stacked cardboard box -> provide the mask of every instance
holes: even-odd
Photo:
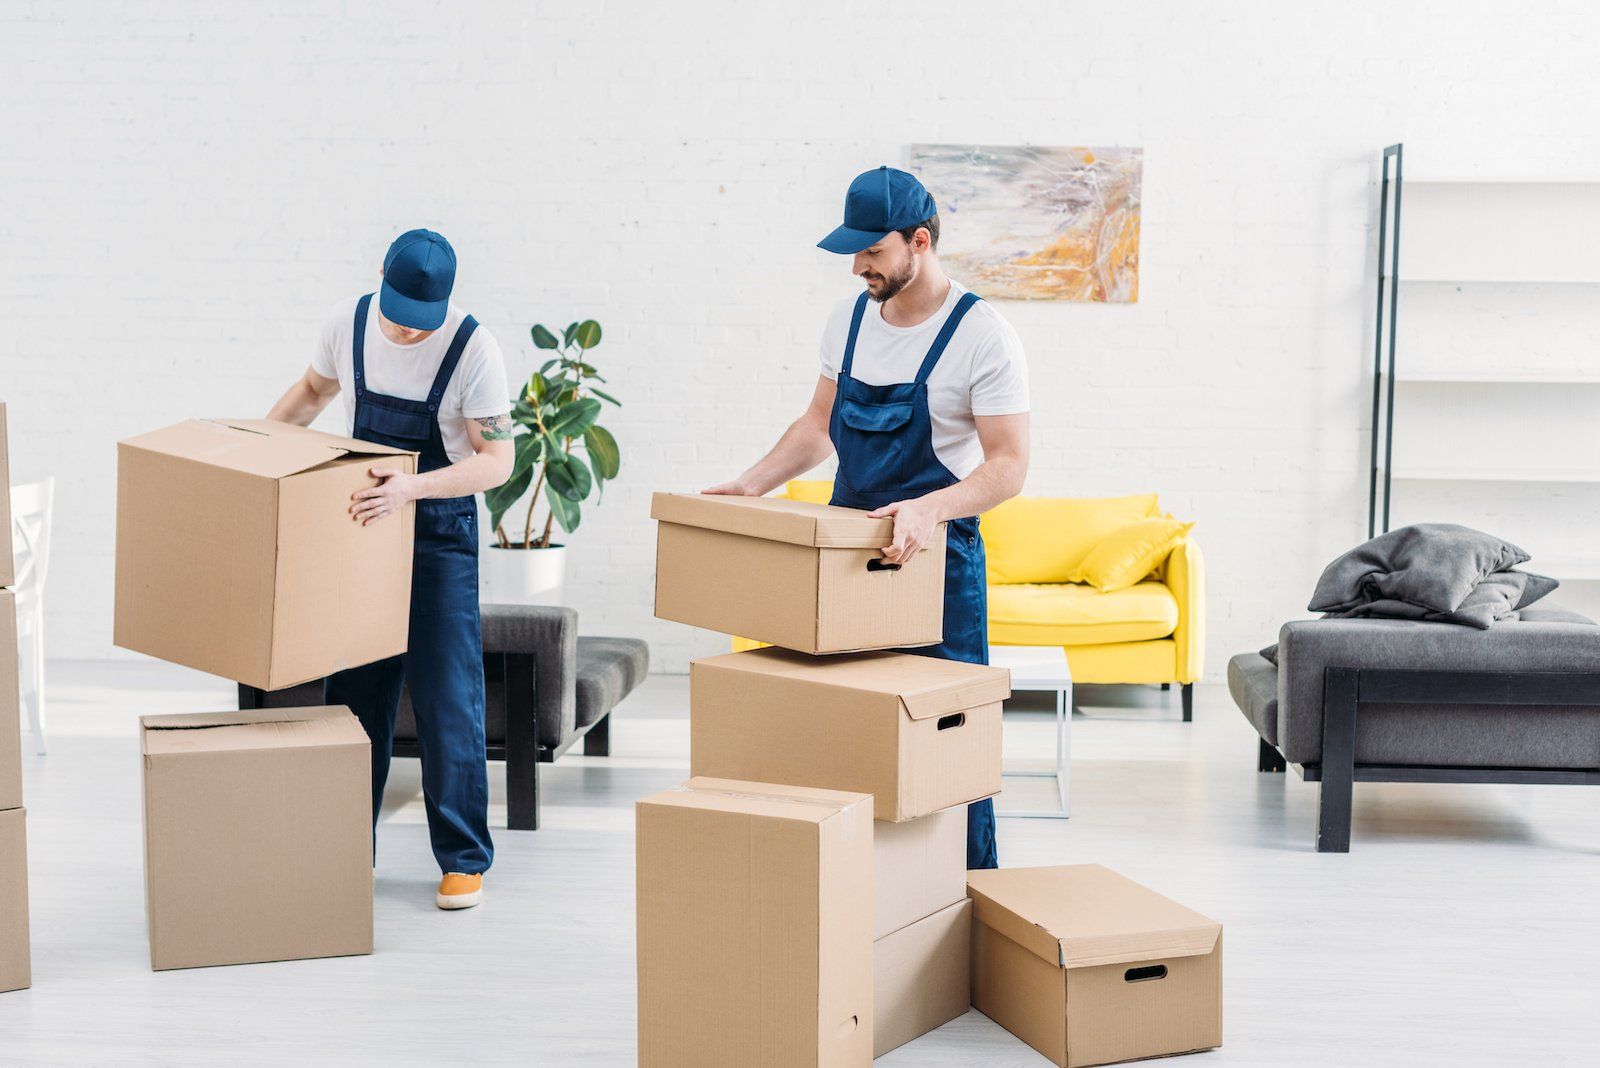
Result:
[[[640,1064],[862,1064],[964,1013],[969,1003],[970,904],[966,890],[966,805],[1000,789],[1000,710],[1010,686],[1005,670],[877,650],[938,643],[943,628],[943,528],[928,549],[899,568],[883,566],[880,551],[892,538],[892,523],[849,509],[770,499],[659,494],[656,615],[781,646],[698,660],[691,668],[692,778],[687,788],[641,802],[639,825]],[[852,1027],[806,1008],[830,1003],[808,965],[805,988],[789,990],[809,1032],[848,1039],[849,1043],[731,1047],[707,1042],[705,1035],[776,1033],[771,999],[754,1000],[744,944],[721,937],[728,927],[771,939],[793,922],[748,898],[658,883],[663,854],[682,858],[706,849],[744,872],[746,847],[734,833],[710,845],[711,826],[665,832],[654,811],[715,781],[755,806],[776,793],[871,799],[872,847],[786,873],[795,899],[829,896],[840,883],[875,886],[839,924],[854,940],[850,954],[835,956],[871,994]],[[666,966],[668,937],[698,965],[690,975]],[[745,997],[734,998],[699,975],[741,975]]]
[[[16,578],[13,558],[6,409],[0,401],[0,992],[27,988],[31,985],[25,816],[22,794],[18,636],[13,586]]]
[[[119,443],[115,631],[116,644],[263,689],[278,689],[404,652],[408,637],[414,510],[366,526],[348,515],[351,493],[376,483],[369,470],[376,464],[414,472],[416,454],[266,420],[192,420]],[[372,952],[371,753],[366,733],[346,708],[302,708],[151,717],[141,719],[147,906],[152,967],[157,970]]]

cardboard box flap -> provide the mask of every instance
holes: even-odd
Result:
[[[677,805],[750,813],[756,815],[775,815],[821,824],[839,814],[864,805],[870,815],[872,795],[852,792],[696,776],[678,786],[646,798],[641,803]]]
[[[881,695],[887,701],[897,702],[915,720],[1003,701],[1010,693],[1009,673],[1006,669],[914,655],[880,651],[836,655],[821,658],[774,647],[697,659],[692,664],[707,668],[758,673],[862,693]]]
[[[975,908],[975,918],[1045,960],[1062,968],[1083,968],[1115,963],[1203,955],[1214,950],[1222,925],[1098,864],[1053,867],[1000,869],[968,872],[968,891]]]
[[[195,419],[123,440],[123,446],[151,451],[271,479],[286,477],[350,455],[404,455],[406,451],[269,420],[224,420]]]
[[[343,706],[251,710],[230,712],[141,716],[143,753],[157,755],[247,749],[292,748],[320,746],[366,745],[370,743],[358,720]]]
[[[672,523],[805,546],[835,548],[883,548],[893,540],[893,519],[870,519],[865,511],[778,498],[693,494],[655,493],[652,500],[652,519]]]

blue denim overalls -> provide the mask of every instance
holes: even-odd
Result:
[[[476,497],[417,500],[408,648],[405,654],[335,674],[325,681],[325,702],[351,707],[371,740],[373,814],[375,826],[388,772],[402,680],[408,685],[420,745],[423,789],[432,848],[441,871],[475,874],[488,870],[494,854],[487,821],[488,794],[485,745],[485,696],[478,594]],[[369,391],[365,386],[364,341],[372,294],[360,298],[354,319],[353,362],[355,395],[354,438],[420,452],[419,471],[432,471],[449,465],[438,422],[439,404],[477,322],[469,316],[458,327],[425,400],[392,397]]]
[[[856,303],[837,381],[837,393],[830,421],[830,434],[839,460],[831,504],[871,510],[942,489],[960,481],[940,462],[933,448],[927,381],[963,317],[980,298],[971,292],[963,294],[948,316],[912,382],[872,386],[850,377],[859,331],[869,297],[864,292]],[[983,664],[988,662],[985,556],[976,516],[952,520],[948,523],[943,642],[936,646],[907,649],[903,652]],[[968,806],[968,869],[998,867],[993,802],[989,798]]]

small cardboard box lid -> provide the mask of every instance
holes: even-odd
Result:
[[[260,419],[194,419],[120,441],[121,446],[163,454],[276,480],[351,456],[407,455],[407,451],[375,443],[337,436],[287,423]]]
[[[282,708],[206,713],[141,716],[142,753],[148,757],[230,751],[369,745],[369,739],[355,716],[344,706]]]
[[[805,546],[833,548],[883,548],[893,541],[893,520],[889,518],[873,519],[861,510],[779,498],[695,494],[657,493],[652,496],[652,518],[660,521]]]
[[[1011,693],[1008,669],[903,653],[871,652],[814,657],[773,646],[694,660],[693,668],[753,673],[821,687],[833,687],[848,691],[854,698],[881,699],[886,706],[899,706],[911,720],[921,720],[1005,700]]]
[[[975,919],[1053,964],[1065,969],[1165,958],[1204,955],[1214,950],[1222,928],[1218,923],[1098,864],[985,870],[968,872],[968,894],[974,900]]]

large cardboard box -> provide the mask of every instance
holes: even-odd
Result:
[[[964,1014],[970,1003],[971,900],[962,900],[877,940],[874,945],[874,1057],[878,1057],[925,1034]]]
[[[1002,869],[969,872],[969,893],[974,903],[972,958],[972,1004],[1062,1068],[1073,1068],[1203,1050],[1222,1044],[1222,925],[1097,864],[1059,867]]]
[[[17,808],[23,805],[22,790],[18,634],[14,591],[0,588],[0,810]]]
[[[362,727],[346,707],[320,707],[154,716],[141,718],[147,909],[153,970],[371,953],[373,944],[370,744]]]
[[[966,869],[967,808],[963,805],[945,809],[919,818],[898,823],[877,820],[874,824],[875,917],[874,938],[879,939],[967,898]]]
[[[8,439],[7,412],[4,402],[0,402],[0,587],[15,586],[15,576],[12,539],[12,524],[10,506]]]
[[[782,499],[711,495],[656,493],[651,516],[659,521],[654,612],[658,617],[814,654],[938,644],[942,639],[946,528],[941,523],[928,546],[903,565],[885,565],[880,552],[893,538],[892,519],[870,519],[864,511]]]
[[[375,463],[415,472],[416,454],[268,420],[192,420],[119,443],[114,641],[117,645],[265,689],[282,688],[401,653],[407,645],[414,522],[413,507],[365,526],[348,514],[352,493],[377,483],[368,473]]]
[[[637,804],[637,933],[639,1064],[644,1068],[770,1068],[868,1065],[873,1042],[872,973],[872,831],[870,799],[863,794],[697,778],[680,787],[648,797]]]
[[[693,774],[874,793],[876,819],[899,822],[992,795],[1001,790],[1001,709],[1011,690],[1006,669],[906,654],[876,652],[819,659],[772,647],[694,660],[691,665],[691,769]]]
[[[22,989],[31,985],[25,815],[23,808],[0,811],[0,992]]]

